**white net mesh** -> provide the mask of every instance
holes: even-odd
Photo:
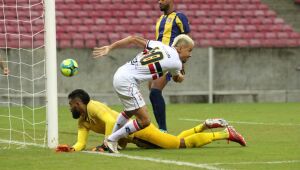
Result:
[[[46,91],[45,84],[45,65],[44,42],[44,19],[43,0],[0,0],[0,54],[4,61],[4,65],[7,65],[9,69],[9,75],[3,75],[3,70],[0,69],[0,148],[10,148],[12,144],[23,145],[33,145],[46,146],[46,106],[45,95]]]

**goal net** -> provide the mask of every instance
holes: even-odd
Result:
[[[27,146],[25,145],[47,146],[47,136],[49,120],[47,118],[47,114],[49,99],[47,89],[47,70],[48,65],[47,60],[47,48],[45,48],[45,12],[44,10],[45,4],[43,0],[0,0],[0,54],[3,61],[2,63],[4,67],[8,67],[9,71],[9,75],[4,75],[3,69],[0,69],[0,148],[10,148],[13,146]],[[54,71],[56,75],[56,67]],[[53,85],[55,86],[56,80]]]

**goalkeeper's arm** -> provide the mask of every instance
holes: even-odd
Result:
[[[69,146],[70,145],[64,144],[59,144],[56,149],[56,152],[72,152],[76,150],[74,148]]]
[[[88,137],[88,130],[84,128],[80,128],[78,129],[78,133],[77,142],[71,147],[74,148],[74,151],[80,151],[84,149],[86,145]]]

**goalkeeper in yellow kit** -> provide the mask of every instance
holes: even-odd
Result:
[[[119,145],[123,148],[125,148],[127,143],[133,143],[140,147],[151,148],[162,148],[167,149],[200,147],[209,143],[215,140],[228,140],[236,142],[243,146],[247,145],[244,138],[230,126],[228,124],[224,119],[207,119],[205,122],[191,129],[183,131],[177,136],[162,132],[152,124],[149,126],[141,130],[130,135],[126,138],[119,141]],[[104,134],[107,138],[111,133],[119,113],[111,109],[104,104],[90,99],[88,93],[81,89],[77,89],[70,93],[68,97],[71,112],[74,119],[78,119],[78,133],[77,142],[71,147],[67,145],[59,145],[56,150],[64,152],[75,151],[80,151],[84,149],[86,145],[89,131],[91,130],[100,134]],[[225,131],[211,132],[204,132],[205,129],[218,128],[220,127],[226,127]],[[102,151],[106,148],[104,145],[100,145],[92,149],[96,151]],[[120,115],[126,117],[125,113]]]

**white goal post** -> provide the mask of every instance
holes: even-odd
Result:
[[[46,78],[47,84],[46,82],[47,108],[47,129],[48,133],[47,138],[48,148],[55,148],[58,144],[58,109],[57,104],[58,106],[57,97],[57,68],[56,64],[57,60],[56,49],[56,31],[55,8],[55,0],[44,0],[45,4],[45,43],[46,65]]]
[[[30,145],[44,147],[55,148],[58,144],[58,110],[57,87],[56,29],[55,12],[55,0],[2,0],[0,3],[0,55],[1,59],[0,64],[0,142],[0,149],[12,148]],[[7,66],[9,70],[7,75],[1,68]]]

